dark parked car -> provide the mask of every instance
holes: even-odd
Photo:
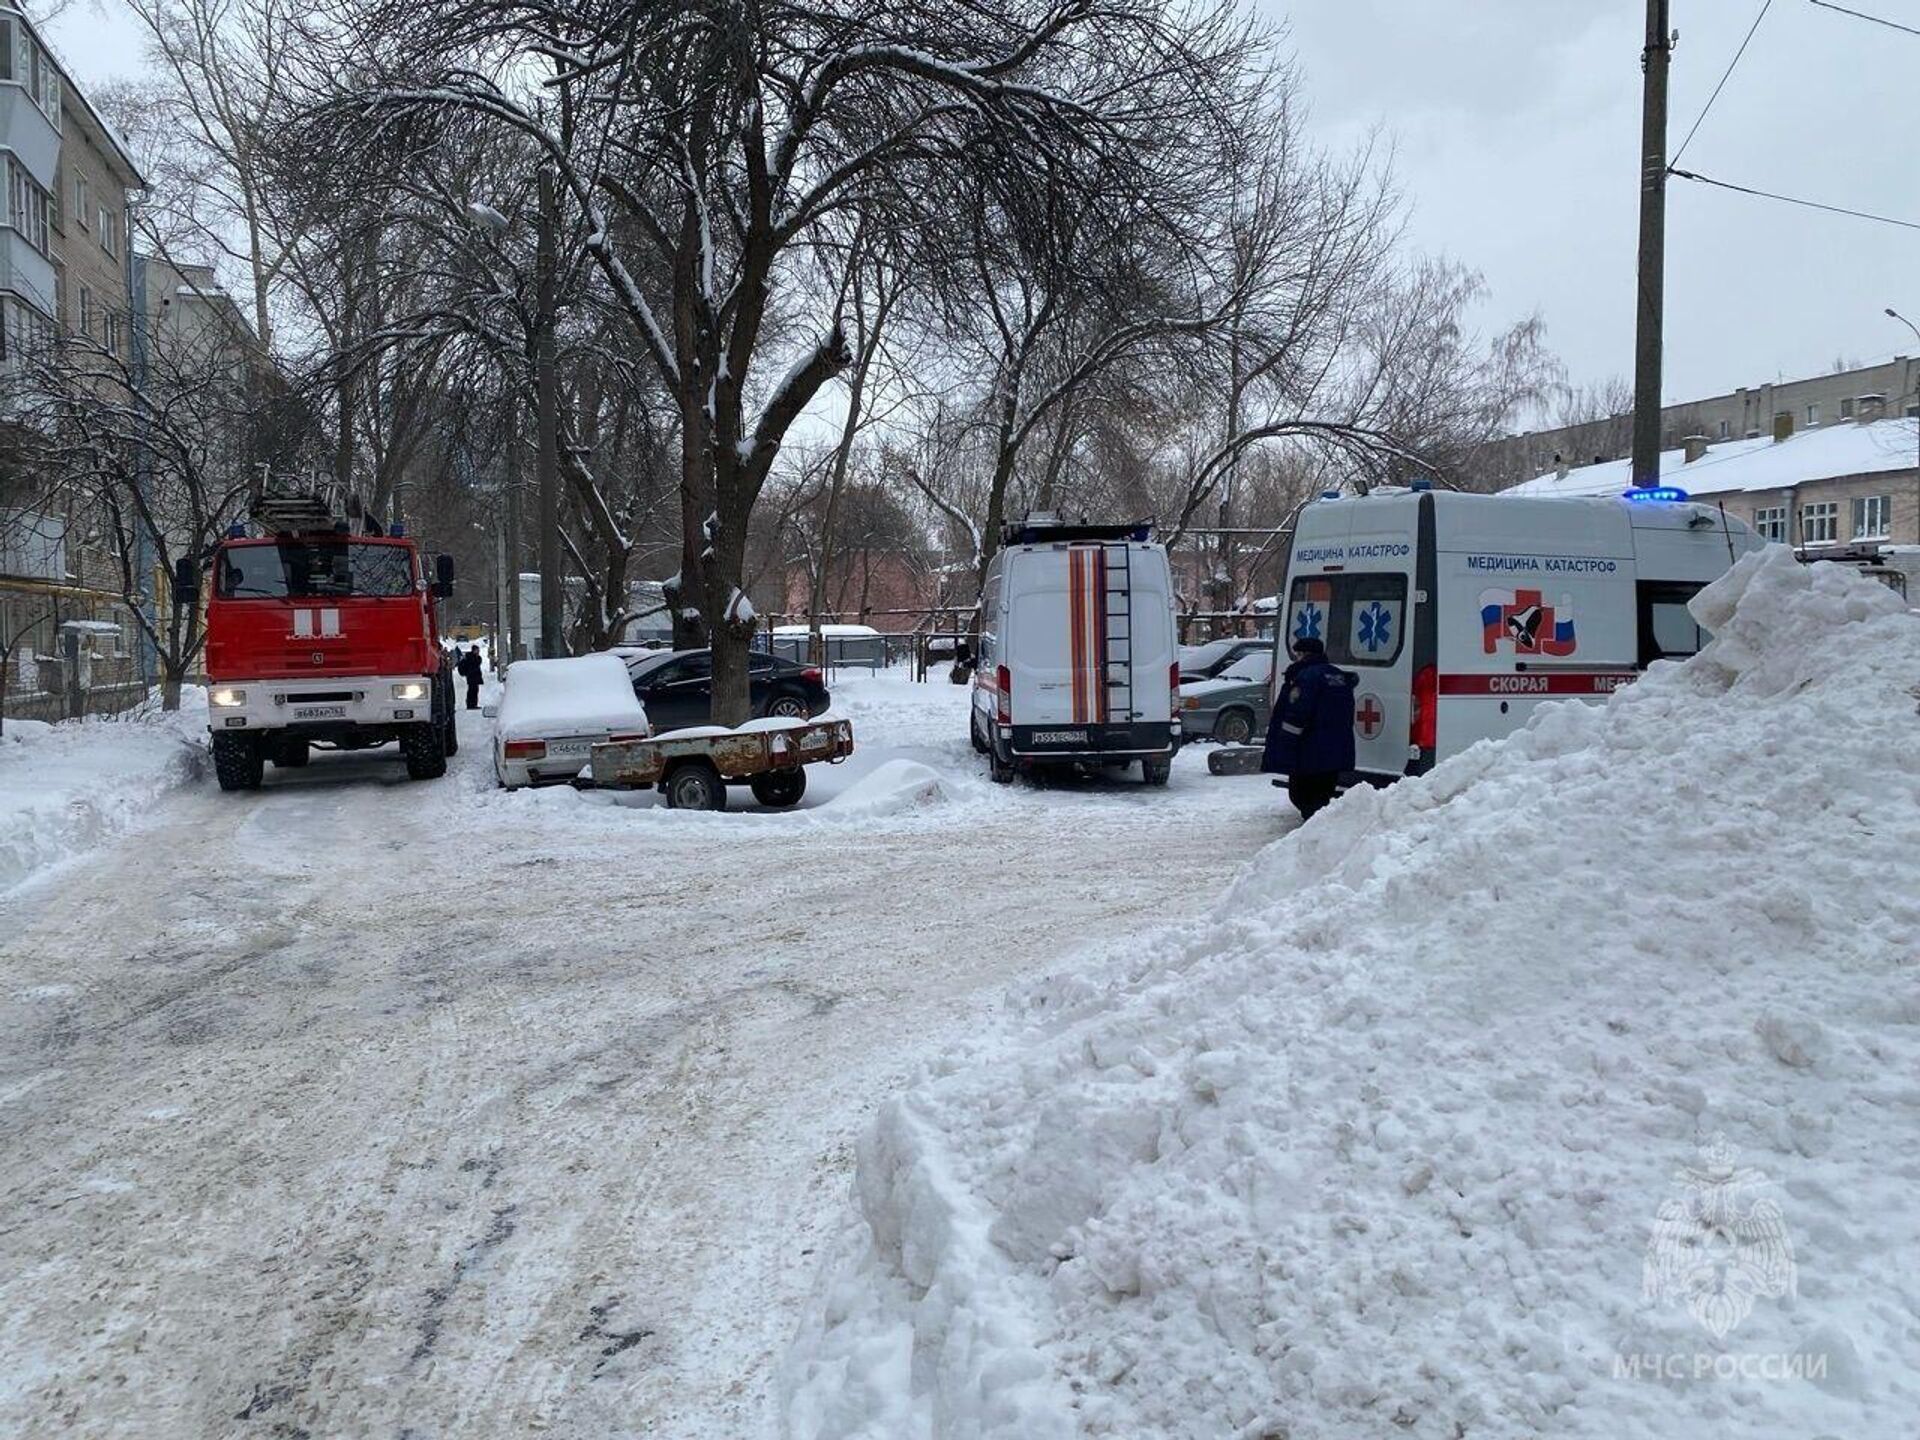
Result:
[[[1178,658],[1180,678],[1182,683],[1215,678],[1225,674],[1244,658],[1259,652],[1273,650],[1272,640],[1240,637],[1227,637],[1198,645],[1181,647]]]
[[[636,694],[646,709],[649,724],[655,733],[711,723],[711,651],[700,649],[636,656],[627,661]],[[750,699],[753,716],[808,718],[827,709],[831,699],[819,669],[754,651],[749,658]]]

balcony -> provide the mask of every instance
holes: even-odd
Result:
[[[60,142],[60,134],[19,82],[0,82],[0,149],[9,149],[42,189],[52,191],[55,185]]]

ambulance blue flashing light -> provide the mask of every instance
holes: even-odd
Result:
[[[1688,492],[1678,487],[1670,486],[1633,487],[1624,492],[1622,498],[1630,502],[1684,502],[1690,499]]]
[[[228,538],[235,539],[246,538],[247,531],[244,523],[234,522],[228,528]]]
[[[1414,493],[1422,493],[1432,491],[1434,482],[1429,478],[1417,478],[1410,482],[1410,490]]]
[[[1340,492],[1337,490],[1326,490],[1321,493],[1320,498],[1324,500],[1336,500],[1340,498]]]
[[[402,538],[405,534],[405,528],[403,524],[395,523],[389,526],[388,534],[392,538]]]

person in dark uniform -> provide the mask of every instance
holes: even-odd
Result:
[[[456,668],[466,681],[466,708],[472,710],[480,708],[479,700],[483,671],[483,665],[478,645],[473,645],[457,662]]]
[[[1306,820],[1332,801],[1341,775],[1355,764],[1354,699],[1357,677],[1335,667],[1327,658],[1323,641],[1304,637],[1292,645],[1293,662],[1284,673],[1269,727],[1261,768],[1264,772],[1282,776],[1291,802]]]

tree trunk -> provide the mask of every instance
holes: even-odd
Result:
[[[178,662],[162,657],[161,709],[165,714],[179,711],[186,665],[182,662]]]

